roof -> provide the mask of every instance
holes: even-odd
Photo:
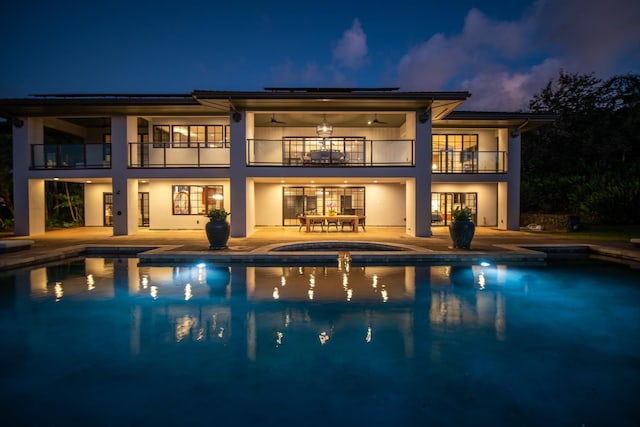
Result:
[[[453,111],[444,119],[434,123],[434,128],[441,127],[460,127],[477,128],[500,127],[517,128],[522,132],[526,132],[557,120],[559,116],[557,114],[547,113],[515,112],[466,111]]]
[[[124,93],[50,94],[38,94],[28,98],[12,99],[0,99],[0,115],[7,117],[79,114],[168,114],[184,115],[193,114],[225,114],[238,109],[292,111],[296,110],[303,111],[351,110],[370,111],[384,110],[397,111],[437,109],[446,114],[463,102],[471,95],[467,92],[399,92],[392,88],[268,88],[264,91],[220,91],[196,90],[188,94],[128,94]]]
[[[381,112],[431,111],[435,127],[516,127],[525,131],[556,120],[558,116],[550,114],[456,111],[454,110],[472,95],[468,92],[404,92],[392,87],[372,88],[339,88],[269,87],[262,91],[225,91],[195,90],[190,93],[139,94],[131,93],[37,94],[28,98],[10,99],[0,99],[0,116],[9,118],[31,116],[85,117],[128,114],[145,116],[162,115],[187,116],[226,115],[235,110],[250,110],[256,112],[338,112],[342,111]]]

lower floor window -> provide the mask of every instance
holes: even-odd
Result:
[[[477,223],[477,193],[460,193],[434,192],[431,196],[431,225],[446,225],[450,223],[452,219],[452,213],[457,208],[470,207],[472,212],[472,220]]]
[[[206,186],[194,185],[172,185],[172,203],[174,215],[204,215],[212,209],[224,209],[223,185],[210,185]]]
[[[300,214],[318,214],[325,215],[332,211],[339,214],[347,214],[365,216],[365,187],[345,187],[301,186],[299,187],[283,187],[283,225],[299,225],[299,221],[297,217]]]

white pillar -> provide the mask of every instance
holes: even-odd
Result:
[[[507,183],[506,196],[507,212],[505,229],[512,230],[516,231],[520,229],[520,191],[521,169],[521,132],[517,129],[510,129],[508,139],[507,164]]]
[[[129,235],[136,234],[138,221],[138,185],[136,179],[128,179],[128,142],[137,142],[137,117],[125,116],[113,116],[112,121],[112,163],[113,221],[113,235]]]
[[[419,237],[429,237],[432,235],[431,228],[431,199],[432,173],[431,169],[432,155],[432,121],[429,113],[422,111],[418,111],[414,114],[408,115],[408,119],[412,117],[415,122],[415,159],[416,165],[414,169],[415,173],[415,188],[413,196],[414,204],[414,213],[413,230],[409,230],[410,225],[409,221],[410,215],[407,213],[407,233]],[[411,196],[407,191],[407,197]]]
[[[228,210],[231,212],[231,224],[230,237],[247,237],[247,194],[246,139],[249,137],[248,130],[253,128],[253,115],[238,111],[230,113],[230,134],[231,138],[230,151],[230,202]]]
[[[17,237],[45,233],[45,206],[44,179],[29,180],[29,167],[31,160],[31,144],[43,144],[44,138],[43,118],[20,118],[17,122],[22,123],[20,127],[13,125],[13,180],[14,232]]]

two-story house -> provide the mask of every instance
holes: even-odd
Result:
[[[112,226],[114,235],[134,235],[141,226],[153,229],[203,229],[207,210],[219,206],[231,211],[231,236],[249,236],[258,226],[298,226],[297,214],[313,212],[324,215],[329,209],[366,216],[367,226],[399,226],[412,236],[430,236],[432,227],[448,225],[455,207],[470,206],[476,225],[519,230],[520,166],[520,134],[554,119],[541,114],[456,111],[471,94],[464,92],[402,92],[394,88],[268,88],[254,92],[224,91],[195,91],[189,94],[138,94],[36,95],[26,99],[0,99],[0,114],[13,122],[15,235],[32,235],[45,232],[45,182],[50,179],[84,184],[85,226]]]

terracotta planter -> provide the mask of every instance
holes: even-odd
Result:
[[[452,242],[454,248],[470,249],[470,245],[475,233],[475,224],[470,220],[455,220],[449,224],[449,231]]]
[[[215,220],[211,219],[206,225],[205,229],[208,240],[210,245],[209,249],[214,250],[222,249],[226,248],[230,233],[230,224],[225,220]]]

